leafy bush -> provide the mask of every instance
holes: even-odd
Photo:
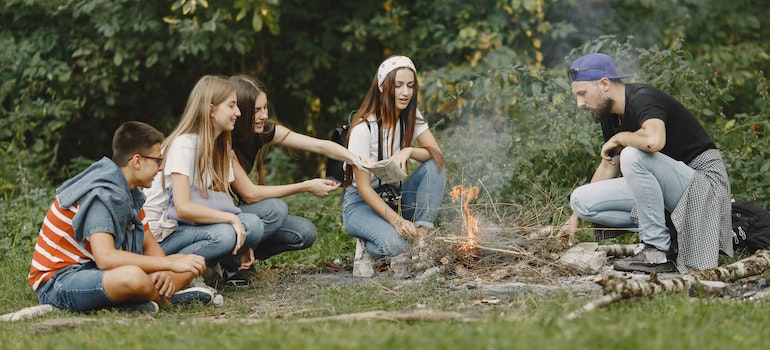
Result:
[[[13,194],[4,195],[0,200],[0,210],[3,214],[0,220],[0,225],[6,234],[0,235],[0,255],[20,255],[27,254],[31,256],[31,252],[34,245],[44,217],[54,198],[53,190],[45,188],[33,188],[24,193],[17,196]]]
[[[437,96],[456,101],[456,109],[446,114],[440,123],[439,141],[446,152],[452,183],[471,182],[483,183],[495,197],[494,201],[523,203],[552,200],[538,193],[555,196],[566,207],[568,195],[575,186],[588,182],[599,160],[598,153],[602,140],[600,127],[591,123],[587,113],[577,109],[565,76],[566,63],[586,53],[600,51],[615,57],[620,73],[635,72],[636,76],[627,82],[643,82],[660,88],[682,101],[700,120],[723,153],[731,179],[734,195],[755,201],[768,208],[768,181],[761,175],[770,167],[763,161],[770,146],[766,133],[768,125],[767,118],[760,113],[744,113],[731,116],[725,114],[724,109],[733,99],[734,85],[722,79],[714,67],[699,62],[677,44],[670,50],[636,48],[631,37],[622,43],[610,35],[590,42],[575,50],[565,59],[565,65],[548,71],[526,66],[501,66],[467,80],[460,76],[427,76],[424,83],[430,93],[425,104],[440,105]],[[758,82],[756,110],[768,110],[767,86],[764,79]],[[557,187],[556,191],[532,191],[549,183]]]

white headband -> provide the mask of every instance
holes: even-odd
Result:
[[[413,70],[416,75],[416,71],[417,72],[412,60],[405,56],[392,56],[384,61],[379,67],[377,72],[378,86],[382,85],[386,76],[391,72],[396,69],[405,67],[409,68]]]

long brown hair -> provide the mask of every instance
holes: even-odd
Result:
[[[402,149],[411,146],[417,118],[417,98],[419,87],[416,72],[409,67],[402,67],[393,70],[387,74],[381,86],[378,86],[378,78],[375,74],[366,97],[358,109],[348,130],[352,130],[357,124],[368,122],[367,118],[373,114],[381,125],[379,138],[382,139],[384,130],[390,133],[392,142],[396,141],[396,126],[402,118],[404,122],[402,133],[399,143]],[[395,77],[397,72],[402,69],[410,69],[415,77],[413,88],[414,92],[406,108],[398,114],[395,104]],[[444,158],[440,151],[432,147],[422,147],[428,150],[434,160],[438,163],[439,167],[443,167]],[[346,164],[344,185],[348,186],[352,181],[352,165]],[[348,131],[346,146],[349,144],[350,134]],[[394,143],[389,145],[392,154]]]
[[[237,119],[233,133],[233,145],[236,156],[241,167],[248,173],[251,171],[251,165],[256,163],[256,169],[258,176],[258,184],[265,185],[264,163],[263,159],[265,154],[269,151],[269,145],[267,141],[267,135],[271,134],[275,128],[276,122],[270,122],[263,132],[258,134],[254,133],[255,115],[255,103],[258,97],[264,94],[268,96],[266,86],[259,80],[247,75],[236,75],[229,78],[229,81],[235,86],[239,108],[242,116]],[[245,149],[256,147],[256,140],[259,140],[262,146],[256,154],[255,158],[253,163],[244,152]],[[266,108],[270,109],[269,99]]]
[[[210,174],[212,183],[212,190],[231,193],[229,178],[231,143],[231,132],[225,130],[215,137],[215,130],[211,116],[211,105],[216,106],[227,100],[230,95],[235,92],[235,87],[223,77],[207,75],[199,79],[189,95],[180,123],[165,140],[162,146],[162,153],[166,154],[168,148],[178,136],[189,133],[199,135],[198,146],[195,162],[196,176],[194,181],[203,197],[208,193],[205,187],[204,174]]]

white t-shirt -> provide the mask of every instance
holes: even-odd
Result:
[[[165,181],[166,189],[171,188],[171,174],[176,173],[188,176],[191,187],[196,185],[195,182],[197,177],[196,160],[198,143],[199,138],[197,134],[180,134],[169,147],[164,155],[163,174]],[[147,198],[144,207],[149,221],[157,220],[163,209],[167,208],[168,190],[164,190],[162,186],[162,177],[159,172],[154,178],[152,187],[144,189],[144,193]],[[211,188],[211,177],[208,173],[203,176],[205,184],[205,188]],[[228,182],[234,182],[234,176],[231,159]]]
[[[349,131],[350,135],[348,149],[355,155],[365,159],[373,158],[376,162],[378,158],[378,143],[379,127],[376,121],[376,115],[371,115],[367,118],[368,128],[366,123],[359,123]],[[388,130],[384,130],[382,145],[382,159],[388,159],[394,154],[398,153],[401,149],[400,142],[395,142],[392,150],[390,146],[394,135]],[[428,124],[418,109],[416,115],[416,119],[412,143],[415,143],[418,136],[429,129]],[[396,127],[395,138],[401,137],[400,123],[396,123]],[[372,183],[373,187],[377,186],[378,180],[372,176]],[[352,184],[356,185],[354,176]]]

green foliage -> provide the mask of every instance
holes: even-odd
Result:
[[[54,198],[53,191],[45,188],[33,188],[20,195],[8,194],[0,198],[0,212],[4,213],[0,218],[0,225],[3,229],[4,234],[0,235],[0,256],[30,256],[44,217]]]
[[[533,72],[521,65],[490,70],[487,76],[480,76],[457,89],[465,93],[457,99],[468,102],[446,119],[446,132],[438,134],[449,163],[448,168],[450,173],[472,183],[476,181],[483,183],[486,190],[494,195],[493,201],[504,201],[525,202],[533,200],[533,188],[553,182],[562,190],[564,197],[575,183],[583,182],[590,175],[598,132],[592,129],[588,118],[576,112],[574,105],[568,94],[564,78],[547,76],[544,72]]]
[[[607,33],[638,36],[638,44],[644,47],[661,46],[665,48],[676,49],[681,48],[692,55],[692,59],[687,61],[694,65],[707,65],[712,67],[713,78],[733,85],[733,100],[722,105],[723,111],[728,117],[743,113],[767,112],[752,107],[757,96],[756,91],[763,88],[761,81],[770,67],[770,44],[766,39],[770,33],[770,27],[761,25],[770,15],[770,6],[757,6],[756,2],[749,0],[725,1],[663,1],[634,0],[612,3],[602,20],[608,29]]]
[[[285,28],[303,28],[303,31],[283,31],[276,38],[265,36],[265,42],[270,55],[264,60],[266,67],[280,65],[278,69],[257,69],[252,73],[263,79],[270,88],[270,98],[277,111],[276,116],[290,128],[318,137],[327,138],[333,128],[339,126],[350,111],[358,107],[376,70],[376,65],[390,54],[405,54],[413,58],[421,75],[443,68],[450,74],[467,76],[468,71],[488,67],[489,62],[508,64],[513,62],[539,64],[542,54],[537,55],[537,48],[549,29],[549,25],[542,15],[546,1],[513,2],[496,0],[470,2],[457,0],[419,1],[371,0],[351,2],[334,2],[333,11],[328,11],[329,4],[325,1],[303,0],[283,0],[280,6],[303,11],[281,11],[281,25]],[[305,175],[318,174],[318,161],[304,164],[300,172]],[[422,89],[423,97],[433,92]],[[426,106],[422,111],[430,111],[434,106]]]
[[[290,153],[285,148],[275,148],[268,153],[266,157],[265,164],[266,171],[265,178],[265,183],[269,185],[280,185],[292,183],[297,179],[298,161],[292,157]],[[253,182],[257,183],[257,179],[255,177]]]
[[[733,197],[755,202],[766,208],[770,208],[770,179],[766,176],[770,168],[770,164],[766,161],[770,156],[770,138],[768,132],[770,125],[766,113],[739,113],[721,123],[715,123],[713,127],[713,133],[717,134],[718,148],[723,149],[731,182]],[[764,77],[758,80],[756,104],[765,106],[760,108],[764,111],[770,110],[767,82]]]
[[[622,72],[636,72],[635,81],[653,84],[679,98],[698,115],[723,152],[736,196],[770,206],[766,170],[768,91],[765,75],[770,67],[767,38],[770,28],[760,25],[770,10],[749,1],[652,1],[532,0],[434,1],[364,0],[352,2],[306,0],[177,0],[166,2],[128,2],[101,0],[10,0],[0,3],[0,158],[0,194],[9,202],[30,188],[48,188],[77,173],[86,163],[109,154],[112,132],[123,120],[145,120],[167,133],[175,126],[191,86],[202,74],[253,74],[269,86],[272,116],[296,131],[323,138],[360,104],[377,64],[388,54],[407,54],[416,61],[421,88],[419,105],[434,129],[449,161],[450,184],[469,183],[486,186],[491,200],[523,202],[549,199],[565,205],[570,189],[587,182],[598,159],[596,153],[601,140],[600,132],[575,105],[563,73],[568,61],[585,52],[602,50],[616,58]],[[270,183],[286,183],[320,175],[324,157],[302,154],[303,163],[273,151],[267,161]]]
[[[79,155],[93,160],[110,154],[110,140],[117,125],[126,120],[146,121],[169,132],[179,115],[190,87],[202,74],[233,71],[222,68],[234,64],[236,57],[252,50],[254,43],[252,34],[261,30],[263,24],[277,34],[278,0],[250,1],[233,1],[233,7],[209,6],[206,1],[153,2],[149,3],[99,0],[79,1],[4,1],[0,6],[0,116],[0,149],[11,156],[2,160],[3,175],[0,190],[7,191],[14,188],[11,178],[20,176],[12,168],[25,168],[42,180],[62,181],[60,167]],[[198,67],[205,62],[214,63],[205,67]]]
[[[571,189],[588,181],[598,161],[598,150],[602,142],[600,129],[591,123],[586,113],[577,109],[564,75],[565,66],[549,71],[537,70],[527,66],[502,66],[468,79],[446,84],[446,76],[430,76],[425,79],[426,89],[438,91],[434,96],[448,96],[460,106],[439,124],[446,130],[438,134],[448,160],[452,182],[480,182],[502,202],[545,201],[555,193],[531,191],[548,183],[555,185],[557,201],[565,205]],[[768,169],[763,160],[770,143],[765,134],[767,122],[762,113],[743,113],[732,116],[725,115],[724,107],[734,100],[733,95],[740,91],[736,85],[723,78],[714,66],[697,64],[692,56],[680,46],[665,50],[638,48],[633,37],[621,43],[610,35],[588,42],[568,55],[568,61],[589,52],[604,52],[616,58],[620,72],[636,72],[632,81],[644,82],[661,88],[680,100],[698,116],[722,151],[729,171],[735,196],[756,201],[768,208],[767,182],[761,174]],[[764,78],[757,82],[756,104],[759,110],[767,110],[767,87]]]

